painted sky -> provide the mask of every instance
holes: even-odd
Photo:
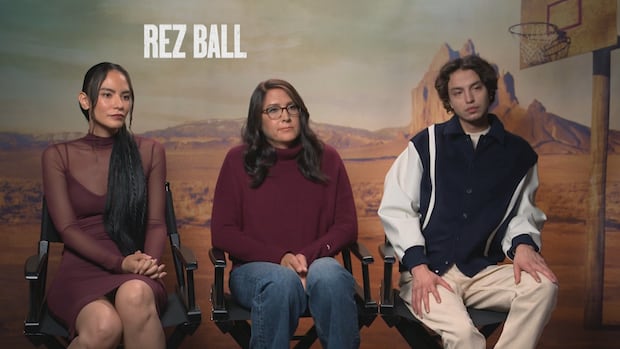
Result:
[[[520,1],[512,0],[381,0],[247,1],[239,0],[135,1],[109,0],[95,1],[60,0],[52,2],[0,0],[0,105],[1,131],[34,132],[85,131],[86,125],[75,100],[85,71],[99,61],[112,61],[125,66],[131,74],[136,92],[134,130],[140,132],[197,120],[245,117],[250,94],[259,81],[272,77],[285,78],[297,86],[315,121],[375,130],[385,127],[404,126],[409,122],[411,111],[410,91],[422,78],[438,49],[445,44],[457,50],[470,38],[478,53],[514,75],[518,100],[525,108],[534,99],[541,101],[548,111],[589,127],[591,110],[592,54],[586,54],[523,70],[519,70],[519,46],[507,31],[508,26],[520,22]],[[240,49],[248,54],[246,59],[193,59],[192,34],[187,32],[182,48],[189,55],[184,59],[144,59],[144,24],[173,24],[186,24],[189,30],[195,24],[226,24],[229,29],[229,50],[232,50],[232,26],[241,24]],[[620,89],[620,49],[612,53],[611,128],[620,130],[620,101],[615,97]]]

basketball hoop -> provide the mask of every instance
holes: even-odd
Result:
[[[526,23],[521,23],[510,26],[508,30],[515,37],[520,38],[520,51],[522,63],[527,66],[531,66],[545,63],[566,57],[568,53],[570,44],[570,38],[554,24],[546,22],[528,22]]]

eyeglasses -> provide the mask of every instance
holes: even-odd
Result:
[[[276,120],[280,119],[282,115],[284,110],[286,110],[289,116],[295,116],[299,115],[300,110],[299,106],[298,106],[294,104],[290,104],[285,107],[282,107],[274,105],[268,107],[264,110],[262,112],[266,114],[272,120]]]

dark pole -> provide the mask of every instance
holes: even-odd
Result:
[[[586,285],[586,294],[584,314],[584,327],[589,328],[597,328],[602,326],[602,313],[604,282],[605,224],[605,205],[608,139],[609,126],[610,90],[611,48],[605,48],[593,52],[593,79],[592,102],[592,115],[590,153],[591,155],[590,188],[586,222],[586,240],[587,248],[585,269]]]

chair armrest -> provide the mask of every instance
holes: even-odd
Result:
[[[26,279],[30,281],[33,280],[39,280],[40,276],[44,272],[46,271],[47,263],[47,255],[45,254],[41,256],[37,255],[33,255],[27,258],[24,265],[24,275]]]
[[[342,251],[343,261],[348,271],[352,272],[350,253],[351,253],[361,262],[362,280],[362,289],[357,292],[359,296],[363,299],[365,309],[374,309],[376,314],[377,302],[372,299],[371,292],[369,266],[370,264],[374,263],[374,258],[370,253],[366,246],[359,242],[355,242]]]
[[[226,260],[225,252],[217,248],[213,247],[209,250],[209,256],[212,263],[215,267],[225,268],[227,263]]]
[[[172,251],[175,260],[180,262],[186,275],[182,275],[182,270],[177,269],[177,280],[178,293],[180,293],[187,308],[190,312],[197,310],[194,277],[194,272],[198,267],[197,260],[192,250],[185,246],[172,245]]]
[[[228,312],[225,305],[224,282],[224,273],[227,265],[226,258],[226,254],[218,248],[212,247],[209,251],[209,256],[214,268],[214,281],[211,288],[212,316],[213,320],[225,320],[228,316]]]
[[[374,258],[369,251],[366,246],[361,243],[357,242],[356,242],[349,247],[354,256],[359,259],[362,263],[366,265],[374,263]]]
[[[384,263],[395,264],[396,262],[395,252],[393,246],[388,242],[386,242],[378,246],[378,249],[381,256],[384,260]]]
[[[392,290],[392,274],[393,266],[396,262],[395,252],[392,245],[387,240],[386,242],[378,246],[378,250],[384,262],[384,272],[383,279],[380,285],[380,312],[383,314],[393,311],[394,305],[394,293]]]
[[[29,300],[27,317],[25,322],[26,326],[31,325],[38,326],[40,319],[45,297],[45,289],[48,259],[47,253],[32,255],[26,259],[24,266],[24,274],[25,278],[28,282],[29,288]]]
[[[196,257],[191,249],[185,246],[173,246],[172,250],[176,257],[180,260],[186,271],[190,271],[198,269],[197,261]]]

